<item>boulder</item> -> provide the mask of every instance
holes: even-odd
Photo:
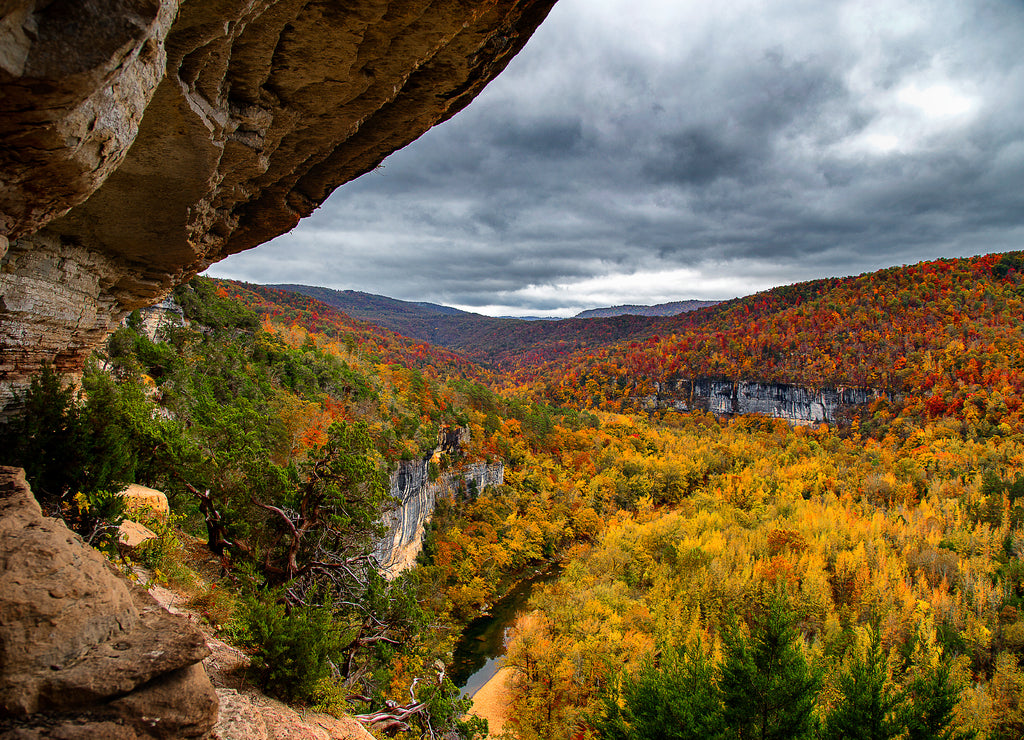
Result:
[[[20,469],[0,467],[0,690],[0,737],[67,737],[186,738],[207,736],[217,719],[217,697],[200,663],[210,652],[201,631],[187,619],[170,614],[149,595],[120,576],[103,557],[60,522],[42,515]]]
[[[162,522],[166,522],[170,512],[167,496],[161,491],[136,484],[130,484],[120,495],[124,501],[126,513],[133,517],[146,516]]]
[[[132,520],[123,520],[118,528],[118,544],[128,550],[134,550],[146,542],[157,539],[158,535],[148,528],[141,524]]]

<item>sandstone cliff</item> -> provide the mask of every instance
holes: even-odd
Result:
[[[256,246],[294,227],[341,184],[374,168],[385,156],[460,110],[507,64],[546,15],[555,0],[411,0],[68,0],[5,0],[0,7],[0,410],[41,362],[49,361],[65,372],[77,372],[84,357],[128,311],[160,300],[171,288],[224,256]]]
[[[139,332],[154,342],[163,340],[163,331],[178,327],[188,326],[188,322],[185,318],[183,309],[175,300],[173,296],[169,296],[162,301],[151,306],[141,309],[139,313],[140,321]]]
[[[675,379],[662,383],[656,383],[655,394],[647,398],[646,403],[649,408],[668,408],[681,411],[702,410],[718,415],[757,414],[783,419],[798,424],[810,424],[836,421],[837,416],[843,409],[868,403],[879,396],[878,392],[864,388],[833,388],[815,389],[788,384],[747,381],[729,381],[706,379]]]

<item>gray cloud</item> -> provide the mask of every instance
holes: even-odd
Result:
[[[926,259],[1020,248],[1024,223],[1024,64],[1018,52],[1024,33],[1024,7],[1013,0],[879,0],[680,3],[670,0],[562,0],[517,60],[465,111],[386,161],[385,167],[339,189],[321,209],[287,236],[214,266],[212,274],[264,282],[305,282],[503,313],[574,312],[604,300],[640,303],[689,298],[728,297],[798,280],[848,274]]]
[[[755,167],[756,157],[741,143],[728,142],[705,126],[696,126],[677,134],[670,134],[662,140],[659,155],[643,165],[643,173],[650,176],[654,182],[666,182],[697,186],[706,185],[720,178],[739,175]]]

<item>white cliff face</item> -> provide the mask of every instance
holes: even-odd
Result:
[[[140,309],[141,323],[139,331],[152,341],[160,341],[162,330],[169,327],[182,326],[187,326],[189,322],[185,319],[183,309],[175,300],[173,296],[169,296],[162,301],[154,305]],[[121,323],[127,323],[127,319]]]
[[[647,398],[647,406],[654,408],[668,408],[680,411],[703,410],[719,415],[758,414],[783,419],[798,424],[832,423],[841,409],[868,403],[881,395],[880,391],[864,388],[827,388],[818,390],[797,385],[743,381],[738,382],[703,379],[679,379],[656,384],[656,394]]]
[[[382,520],[387,530],[376,546],[373,554],[386,578],[393,578],[413,565],[422,547],[425,526],[432,516],[437,501],[440,497],[475,496],[488,486],[502,485],[504,478],[504,464],[479,462],[462,465],[459,470],[440,474],[434,482],[429,480],[429,459],[422,460],[401,461],[391,477],[390,494],[396,503],[392,509],[384,513]]]

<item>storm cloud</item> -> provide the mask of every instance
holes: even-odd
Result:
[[[561,0],[523,52],[465,111],[386,160],[384,167],[340,188],[320,210],[284,237],[211,267],[210,274],[258,282],[293,282],[353,289],[501,315],[568,315],[593,306],[703,298],[728,298],[799,280],[856,273],[928,259],[1024,248],[1024,60],[1024,5],[1014,0],[761,1],[719,3],[636,0]]]

